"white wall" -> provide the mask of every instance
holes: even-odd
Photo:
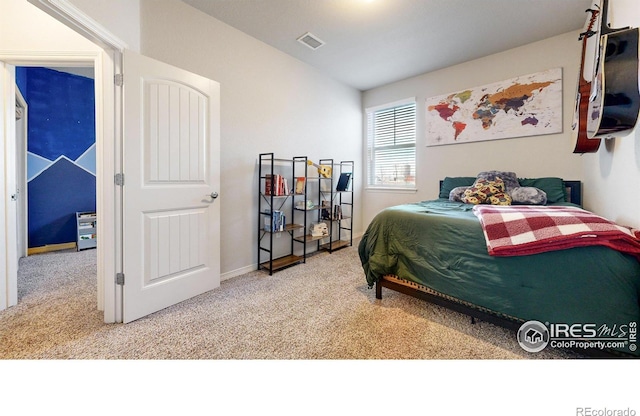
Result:
[[[22,52],[26,51],[41,52],[63,51],[82,52],[99,51],[100,49],[94,44],[59,22],[25,0],[0,0],[0,51],[7,52]]]
[[[584,162],[584,192],[588,207],[595,212],[620,224],[640,229],[640,133],[637,129],[629,136],[602,141],[598,153],[585,155]]]
[[[116,34],[121,41],[125,42],[128,48],[137,52],[140,52],[140,4],[139,0],[68,0],[75,6],[88,16],[110,30],[114,34]]]
[[[357,166],[361,166],[361,125],[362,121],[360,92],[337,82],[320,73],[311,67],[193,8],[175,0],[151,1],[142,0],[141,5],[142,26],[141,50],[143,54],[213,79],[221,83],[221,164],[222,186],[218,200],[221,204],[222,278],[226,278],[254,267],[257,260],[257,178],[256,161],[260,152],[274,152],[277,157],[286,158],[306,155],[313,159],[355,160]],[[361,230],[360,214],[356,213],[355,230]],[[361,205],[356,199],[356,210]]]
[[[578,38],[578,32],[565,34],[518,48],[405,80],[363,93],[363,109],[412,96],[417,96],[418,153],[417,193],[386,193],[379,191],[363,191],[363,219],[365,227],[380,209],[396,204],[436,198],[438,194],[438,180],[448,176],[474,176],[482,170],[497,170],[514,171],[521,177],[553,176],[583,181],[585,207],[622,224],[640,228],[640,166],[640,143],[638,133],[600,147],[598,153],[580,155],[572,153],[575,145],[571,127],[574,111],[576,86],[582,48]],[[432,147],[425,147],[424,124],[424,99],[431,97],[557,67],[563,68],[563,132],[559,134]]]

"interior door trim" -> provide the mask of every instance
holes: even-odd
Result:
[[[96,207],[101,218],[98,222],[98,232],[100,236],[100,243],[98,247],[98,308],[104,310],[104,323],[122,322],[122,287],[116,284],[116,273],[122,270],[122,207],[121,190],[114,183],[115,174],[121,172],[122,162],[121,156],[122,140],[122,101],[121,88],[116,86],[115,75],[121,73],[122,53],[128,45],[67,0],[27,0],[32,4],[103,49],[103,52],[94,57],[94,65],[96,85],[96,142],[97,158]]]

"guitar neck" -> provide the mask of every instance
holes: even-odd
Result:
[[[579,38],[582,42],[581,60],[580,64],[579,73],[579,85],[591,84],[585,79],[584,74],[584,66],[586,54],[588,39],[598,33],[592,29],[594,25],[595,21],[599,14],[599,11],[595,9],[589,9],[586,11],[591,13],[591,17],[590,17],[587,30],[585,32],[581,33]]]

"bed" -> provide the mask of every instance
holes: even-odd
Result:
[[[583,348],[589,344],[580,344],[578,351],[590,355],[624,357],[639,357],[635,347],[635,331],[640,318],[640,263],[639,256],[600,245],[568,248],[527,255],[505,256],[490,255],[482,224],[474,210],[476,205],[448,199],[452,191],[460,185],[477,178],[461,177],[441,180],[441,191],[438,199],[390,207],[377,214],[366,230],[358,246],[360,258],[369,288],[375,285],[377,298],[382,300],[382,287],[388,288],[435,303],[480,319],[518,331],[526,322],[537,321],[560,328],[574,328],[579,342],[589,337],[600,339],[622,340],[606,348]],[[554,182],[555,189],[546,189],[549,198],[543,206],[556,207],[581,207],[581,183],[557,178],[540,178],[531,180],[520,179],[520,183],[544,187]],[[554,335],[567,337],[567,332]]]

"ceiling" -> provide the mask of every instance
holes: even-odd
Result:
[[[346,84],[361,90],[366,90],[420,74],[436,70],[579,29],[584,27],[587,16],[585,12],[594,0],[182,0],[186,3],[279,50],[313,66]],[[314,51],[296,40],[308,31],[326,43]]]

